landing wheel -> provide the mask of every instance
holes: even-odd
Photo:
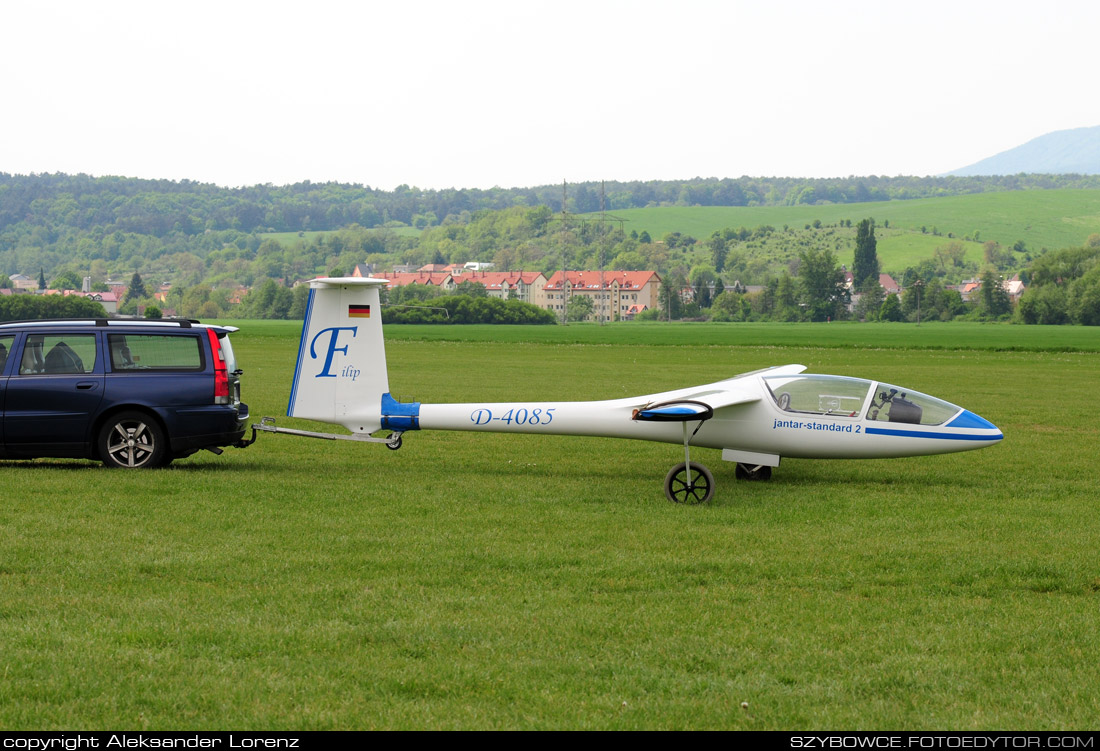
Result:
[[[770,480],[772,475],[772,467],[764,465],[750,465],[742,463],[736,464],[735,475],[738,480],[758,481],[763,481]]]
[[[671,469],[665,479],[665,490],[667,498],[672,502],[690,505],[705,503],[713,497],[715,483],[712,473],[703,465],[693,462],[690,466],[690,479],[688,475],[687,463],[680,463]]]
[[[402,444],[402,439],[401,434],[397,433],[390,436],[387,440],[386,445],[388,449],[395,451],[401,448]]]

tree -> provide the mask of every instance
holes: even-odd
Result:
[[[874,232],[875,226],[873,218],[861,220],[857,226],[856,244],[852,271],[855,288],[861,288],[868,279],[873,278],[877,283],[878,275],[880,270],[877,255],[877,243]]]
[[[715,296],[711,309],[711,316],[713,321],[737,321],[748,320],[752,312],[752,308],[743,295],[729,291]]]
[[[144,285],[144,283],[139,273],[135,272],[132,276],[126,296],[126,302],[142,300],[149,296]]]
[[[65,290],[76,290],[82,288],[82,279],[78,278],[74,272],[70,271],[66,271],[58,274],[50,281],[50,289]]]
[[[472,297],[487,297],[487,291],[485,285],[479,282],[467,279],[460,282],[456,285],[454,292],[457,294],[466,295]]]
[[[856,317],[869,321],[877,320],[886,296],[885,290],[876,279],[868,278],[860,289],[860,297],[855,308]]]
[[[710,308],[712,301],[712,288],[718,277],[713,268],[705,266],[699,266],[691,271],[691,286],[694,291],[694,299],[700,309]]]
[[[1012,311],[1011,301],[1003,285],[1003,279],[997,275],[992,269],[987,269],[981,276],[981,296],[982,306],[986,313],[992,316],[1001,316]]]
[[[40,269],[40,274],[38,282],[38,286],[39,290],[43,290],[47,289],[47,285],[44,274],[44,270]]]
[[[567,320],[574,322],[584,321],[593,313],[594,307],[593,300],[587,295],[572,295],[568,301],[566,310]]]
[[[727,241],[720,232],[716,231],[712,235],[708,243],[712,254],[712,258],[715,271],[720,274],[724,270],[729,251]]]
[[[822,321],[838,317],[842,312],[842,304],[847,297],[844,274],[837,264],[836,259],[831,251],[811,249],[799,252],[800,264],[800,301],[805,308],[810,321]]]
[[[1100,266],[1097,266],[1071,285],[1068,291],[1067,300],[1069,313],[1074,323],[1095,326],[1100,325]]]
[[[686,284],[683,274],[678,271],[672,271],[662,281],[659,292],[659,303],[662,311],[661,318],[668,320],[676,319],[682,317],[683,302],[681,292]]]
[[[962,243],[957,241],[953,241],[941,246],[937,247],[934,253],[935,258],[942,270],[946,271],[948,262],[955,268],[961,267],[965,262],[965,256],[966,250]]]
[[[904,317],[900,302],[897,295],[892,293],[887,295],[879,312],[879,320],[883,321],[898,322],[902,321]]]
[[[766,294],[762,302],[766,310],[773,313],[775,319],[783,321],[794,321],[799,320],[800,316],[797,297],[797,287],[795,281],[788,273],[784,272],[775,282],[774,292],[770,295]],[[769,283],[769,293],[773,285]]]
[[[1021,298],[1018,307],[1018,313],[1022,321],[1027,324],[1035,324],[1052,325],[1065,324],[1069,322],[1067,295],[1066,288],[1055,284],[1047,284],[1028,288]]]

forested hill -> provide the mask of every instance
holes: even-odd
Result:
[[[121,232],[162,238],[172,235],[194,235],[209,231],[271,232],[330,230],[357,224],[363,227],[402,226],[426,227],[447,222],[466,222],[475,211],[543,205],[558,213],[562,207],[562,185],[516,188],[424,190],[403,185],[390,192],[361,185],[305,182],[287,186],[261,185],[231,189],[198,182],[56,174],[22,176],[0,173],[0,251],[13,248],[20,238],[36,228],[51,233],[77,231]],[[826,179],[775,178],[697,179],[676,181],[608,182],[603,186],[605,200],[602,208],[598,181],[568,185],[567,209],[578,213],[658,206],[740,206],[805,205],[910,199],[1024,189],[1071,188],[1100,188],[1100,176],[1064,175],[1015,175],[990,177],[857,177]]]

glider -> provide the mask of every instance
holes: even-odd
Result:
[[[769,479],[782,458],[883,458],[937,454],[984,448],[1004,438],[998,427],[966,409],[909,389],[865,379],[805,373],[804,365],[787,365],[746,373],[710,384],[659,393],[601,401],[513,402],[442,404],[397,402],[390,394],[378,294],[387,283],[384,279],[351,277],[312,279],[288,408],[288,416],[342,425],[351,435],[320,433],[276,427],[272,418],[264,418],[255,429],[313,437],[382,443],[393,450],[401,447],[403,434],[417,429],[594,436],[647,440],[683,445],[685,460],[671,469],[665,479],[665,494],[672,502],[692,504],[709,501],[714,494],[714,477],[706,467],[691,460],[690,447],[719,448],[723,459],[737,463],[736,476],[742,479]]]

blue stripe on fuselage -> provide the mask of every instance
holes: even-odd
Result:
[[[929,438],[949,440],[978,441],[998,441],[1003,439],[1003,434],[999,433],[995,435],[982,435],[963,433],[930,432],[882,428],[866,427],[865,434],[880,435],[900,437]]]

